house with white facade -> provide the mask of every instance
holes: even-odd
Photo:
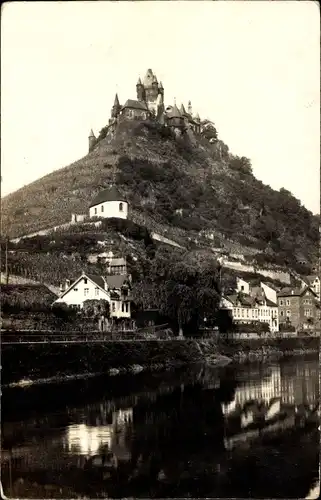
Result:
[[[128,203],[123,195],[121,195],[116,186],[111,186],[111,187],[100,192],[93,200],[90,206],[89,211],[89,217],[92,218],[96,217],[111,218],[116,218],[127,219],[128,215]]]
[[[254,286],[242,279],[238,278],[237,280],[236,293],[222,297],[220,308],[229,310],[234,323],[243,324],[249,324],[253,322],[268,323],[271,333],[279,331],[278,310],[276,291],[268,285],[261,283],[260,286]]]
[[[316,275],[310,275],[305,278],[305,280],[304,280],[307,285],[311,287],[311,288],[317,296],[317,297],[320,301],[321,294],[320,293],[320,278],[319,276],[315,274]]]
[[[83,273],[76,280],[66,280],[65,285],[61,285],[61,294],[54,304],[60,304],[64,303],[70,306],[74,306],[79,308],[83,307],[85,301],[90,300],[105,300],[109,302],[110,306],[110,318],[130,318],[131,314],[130,277],[126,275],[113,275],[103,276]]]

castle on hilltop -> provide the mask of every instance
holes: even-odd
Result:
[[[129,99],[122,106],[116,93],[114,103],[111,110],[111,116],[108,123],[107,130],[107,135],[112,135],[118,123],[123,120],[147,120],[153,118],[161,124],[169,127],[174,131],[176,135],[181,135],[188,132],[191,135],[201,133],[201,122],[199,114],[194,114],[192,108],[191,101],[188,102],[187,111],[182,103],[179,110],[175,101],[172,105],[164,106],[164,88],[162,82],[158,82],[157,78],[151,69],[148,69],[144,79],[139,78],[136,87],[137,100]],[[91,150],[97,140],[92,130],[89,136],[89,150]]]

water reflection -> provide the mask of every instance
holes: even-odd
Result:
[[[165,385],[158,374],[157,382],[150,376],[141,379],[144,391],[130,389],[131,379],[124,386],[123,393],[111,398],[102,393],[98,401],[72,407],[73,394],[69,396],[70,405],[55,413],[40,414],[20,421],[2,421],[2,479],[6,496],[37,498],[59,498],[84,495],[91,497],[196,497],[222,497],[291,498],[306,497],[318,478],[318,462],[319,442],[316,419],[308,427],[300,428],[302,417],[311,409],[315,409],[319,398],[319,382],[318,360],[291,362],[269,365],[260,364],[228,367],[223,370],[202,369],[172,375]]]

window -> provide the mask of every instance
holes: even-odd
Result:
[[[280,313],[280,317],[281,315],[283,318],[284,314],[284,311],[281,311]]]
[[[98,296],[99,294],[99,289],[97,286],[95,289],[95,295]]]
[[[242,284],[241,289],[241,291],[244,291],[244,286]]]
[[[78,288],[74,288],[74,291],[77,292],[78,290]]]
[[[311,315],[311,310],[309,309],[305,309],[304,311],[304,315],[308,317],[312,316]]]
[[[112,302],[112,312],[115,312],[116,308],[115,306],[115,302]]]
[[[123,203],[119,203],[119,211],[122,212],[123,210]]]
[[[87,296],[89,295],[89,288],[84,288],[84,295]]]
[[[97,213],[97,208],[95,206],[94,212],[96,216]]]
[[[127,314],[129,311],[129,304],[127,303],[125,304],[126,312]]]
[[[123,303],[122,304],[122,312],[124,312],[125,308],[124,306],[126,305]]]
[[[101,212],[104,212],[104,206],[102,204],[101,208]]]
[[[283,306],[284,302],[283,300],[280,300],[279,303],[280,306]]]
[[[244,309],[242,309],[242,317],[244,317]]]
[[[87,278],[84,278],[84,284],[87,284],[87,280],[88,282]]]
[[[286,315],[287,317],[291,316],[291,311],[289,310],[286,311]]]
[[[286,305],[289,306],[290,305],[290,301],[288,298],[286,301]]]

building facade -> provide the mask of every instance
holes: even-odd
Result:
[[[121,195],[117,188],[113,186],[100,192],[93,200],[90,206],[89,211],[89,217],[92,218],[96,217],[109,218],[116,218],[127,219],[128,215],[128,203],[123,195]]]
[[[84,305],[84,302],[88,300],[106,300],[110,305],[110,318],[131,318],[131,313],[130,278],[125,275],[106,276],[94,275],[84,273],[75,280],[66,280],[65,284],[61,286],[61,294],[54,304],[60,304],[64,303],[69,306],[73,306],[81,309]]]
[[[317,324],[320,317],[320,305],[316,294],[311,287],[306,286],[301,288],[295,288],[287,287],[281,290],[278,294],[278,307],[280,324],[286,325],[287,324],[299,329],[313,329]]]

